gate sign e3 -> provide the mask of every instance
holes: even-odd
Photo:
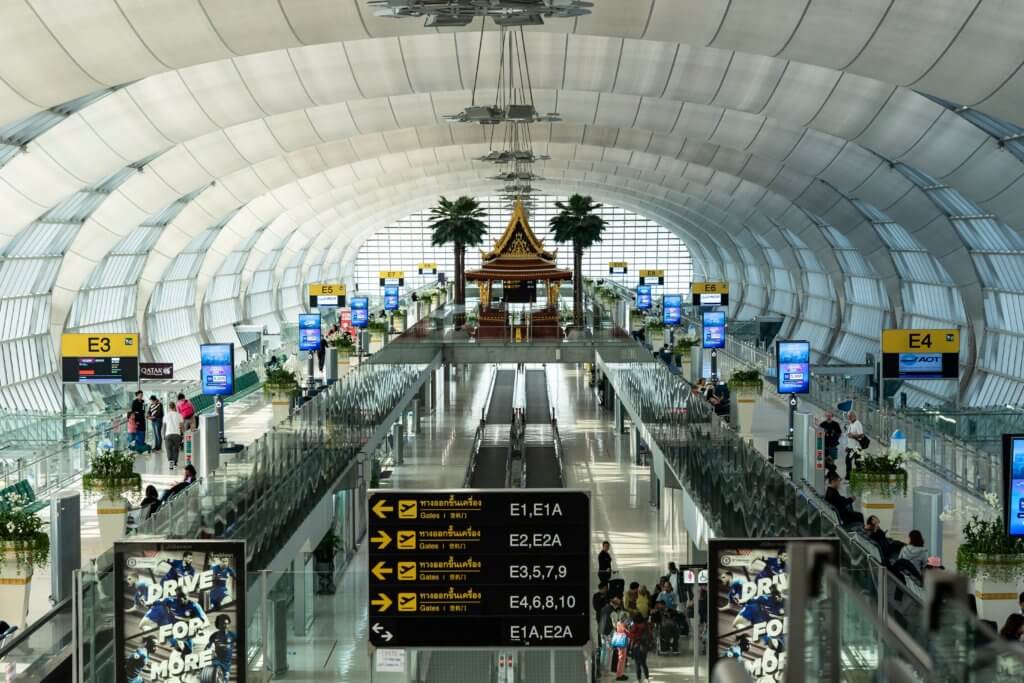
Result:
[[[959,375],[960,332],[956,329],[890,329],[883,331],[881,343],[882,349],[882,376],[886,379],[956,379]]]
[[[139,349],[139,335],[134,333],[71,333],[62,335],[61,349],[62,363],[62,381],[72,383],[112,383],[137,382],[139,377],[138,363]]]

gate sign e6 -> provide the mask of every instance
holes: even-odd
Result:
[[[881,344],[882,348],[882,376],[886,379],[955,379],[959,377],[959,364],[960,334],[958,329],[883,329]]]

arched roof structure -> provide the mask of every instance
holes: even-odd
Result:
[[[584,191],[656,219],[688,241],[698,271],[737,283],[740,314],[782,313],[788,330],[812,338],[821,357],[857,362],[876,347],[880,327],[895,324],[963,327],[965,374],[960,386],[920,385],[911,391],[914,402],[947,400],[959,392],[969,404],[1017,403],[1024,399],[1024,156],[1007,149],[1024,124],[1024,42],[1019,40],[1024,14],[996,0],[897,2],[893,0],[594,0],[593,14],[525,30],[537,108],[562,120],[533,126],[533,140],[551,159],[537,166],[549,192]],[[348,271],[365,236],[447,191],[493,191],[492,167],[473,160],[488,150],[483,127],[443,119],[467,105],[479,50],[481,84],[496,83],[497,40],[479,39],[479,20],[465,29],[425,29],[420,20],[379,19],[364,0],[13,0],[0,7],[0,346],[0,408],[55,407],[56,340],[65,329],[141,329],[150,355],[188,364],[199,341],[218,335],[219,316],[241,321],[283,310],[310,277]]]

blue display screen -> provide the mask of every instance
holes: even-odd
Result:
[[[648,310],[652,307],[651,287],[646,285],[637,286],[636,292],[637,310]]]
[[[777,346],[777,392],[785,394],[800,394],[809,392],[810,369],[810,346],[808,341],[778,341]]]
[[[387,311],[394,311],[399,309],[399,288],[396,286],[386,286],[384,289],[384,309]]]
[[[229,395],[233,394],[234,366],[234,349],[233,344],[201,344],[201,386],[203,395]]]
[[[725,312],[713,311],[706,311],[702,313],[703,323],[703,331],[702,348],[715,349],[724,348],[725,344],[725,329],[726,319]]]
[[[898,357],[898,369],[900,377],[923,379],[943,379],[943,355],[939,353],[911,353],[900,353]]]
[[[681,320],[681,315],[682,299],[680,295],[665,295],[663,298],[663,323],[666,325],[678,325]]]
[[[365,297],[354,297],[351,302],[352,326],[359,328],[366,328],[368,324],[368,299]]]
[[[1024,437],[1012,437],[1010,441],[1010,472],[1007,496],[1008,504],[1007,517],[1009,535],[1015,537],[1024,537]]]
[[[319,349],[321,340],[321,316],[318,314],[299,314],[299,350],[314,351]]]

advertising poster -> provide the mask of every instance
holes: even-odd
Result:
[[[651,287],[646,285],[637,286],[636,292],[637,310],[648,310],[652,307]]]
[[[353,338],[355,334],[355,330],[352,324],[352,314],[350,309],[344,308],[339,311],[339,328],[344,332],[348,332]]]
[[[898,353],[898,377],[909,379],[944,379],[944,371],[943,354],[937,353]]]
[[[399,309],[399,288],[396,286],[388,286],[384,288],[384,309],[387,311],[394,311]]]
[[[1006,507],[1004,517],[1007,523],[1007,534],[1011,537],[1024,537],[1024,435],[1003,435],[1004,476],[1003,480],[1007,489],[1003,497]]]
[[[724,312],[712,311],[706,311],[702,313],[703,331],[702,347],[708,349],[719,349],[725,347],[725,331],[726,317]]]
[[[234,344],[201,344],[201,378],[202,394],[207,395],[231,395],[233,391],[234,357]]]
[[[776,346],[777,352],[777,392],[784,394],[801,394],[809,392],[810,370],[810,346],[808,341],[778,341]]]
[[[114,543],[116,682],[121,683],[241,683],[245,681],[245,541],[188,541],[128,541]]]
[[[368,299],[365,297],[354,297],[351,302],[351,325],[357,328],[366,328],[368,324]]]
[[[709,545],[710,598],[713,602],[709,611],[709,655],[711,668],[720,658],[735,658],[740,660],[755,683],[772,683],[785,680],[787,633],[787,604],[789,592],[789,576],[786,548],[791,539],[710,539]],[[838,562],[838,539],[800,539],[833,544],[834,559]]]
[[[663,298],[663,323],[666,325],[678,325],[681,320],[681,310],[682,304],[680,295],[665,295]]]
[[[321,318],[320,314],[299,314],[299,349],[305,351],[314,351],[319,348],[321,339]]]

